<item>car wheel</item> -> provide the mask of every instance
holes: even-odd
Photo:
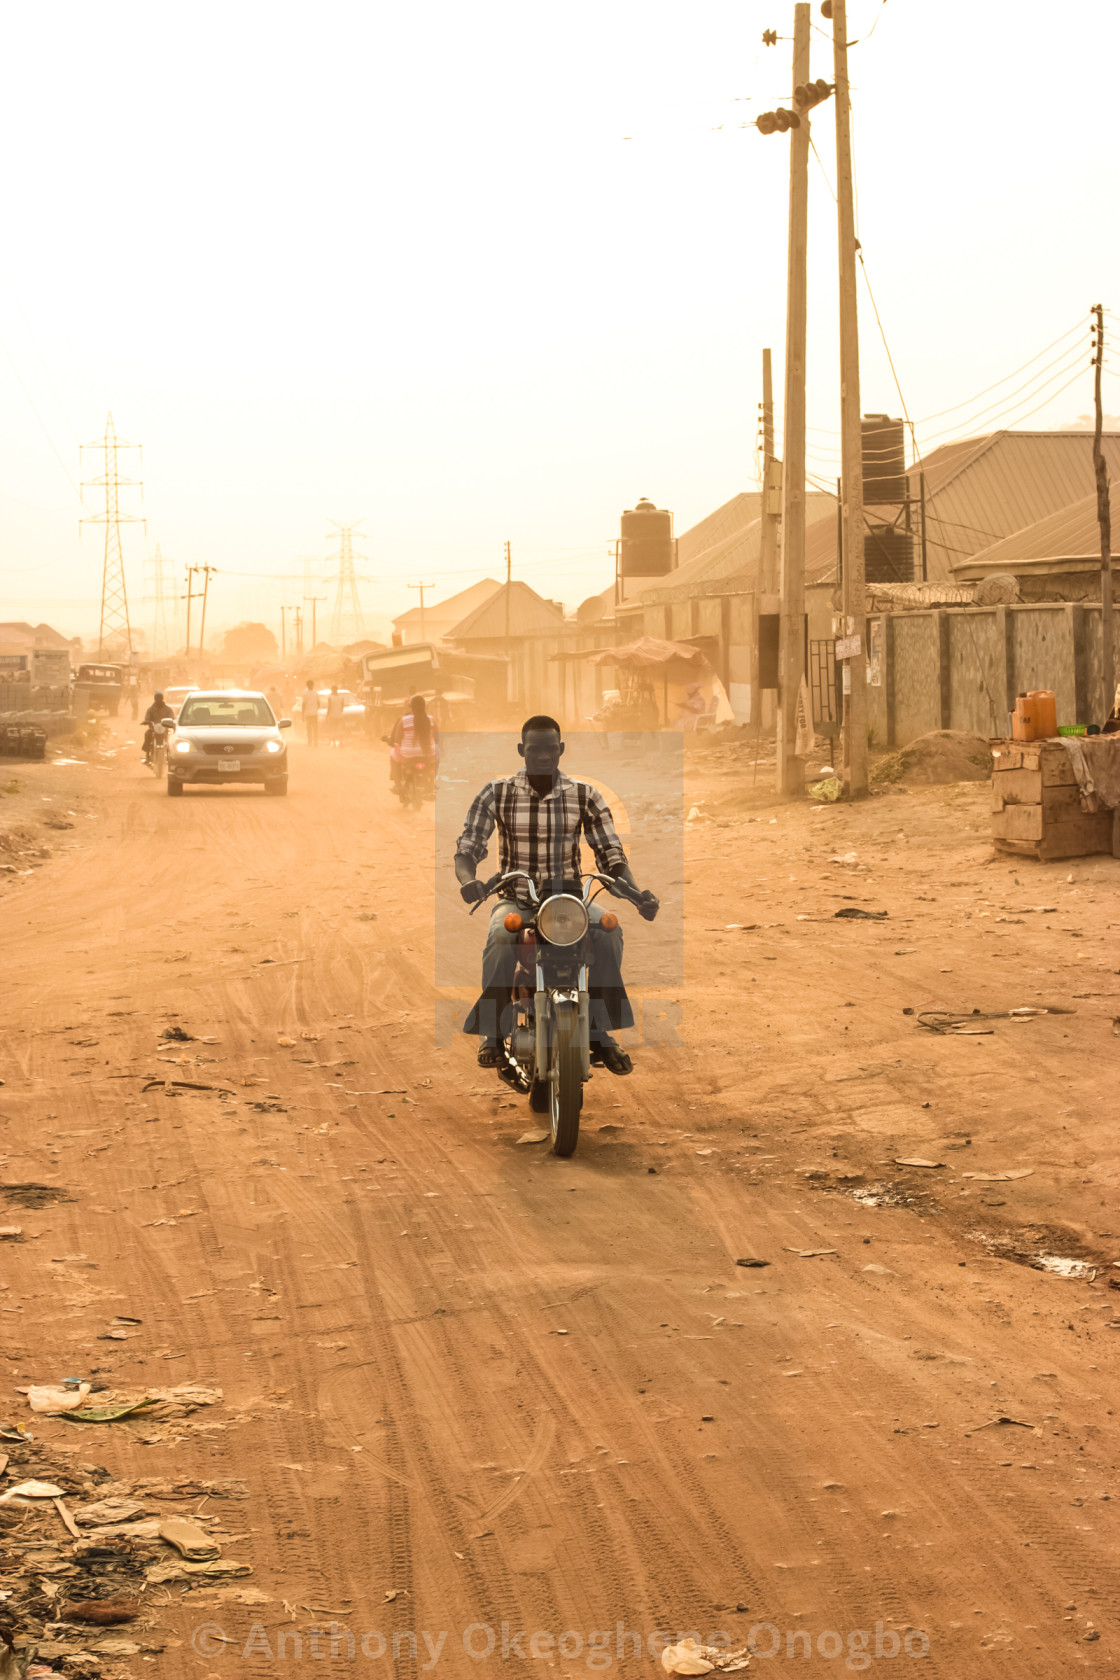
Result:
[[[169,776],[167,782],[167,792],[169,797],[181,797],[184,793],[184,783],[179,779]]]
[[[285,776],[274,778],[265,784],[265,789],[267,794],[275,796],[282,796],[287,794],[288,788],[288,778],[285,774]]]

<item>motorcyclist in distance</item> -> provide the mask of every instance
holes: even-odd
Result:
[[[155,723],[167,720],[173,721],[175,716],[173,709],[166,703],[162,691],[157,691],[151,704],[144,715],[145,733],[143,743],[143,762],[149,765],[154,745],[153,727]]]

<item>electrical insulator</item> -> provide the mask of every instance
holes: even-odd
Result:
[[[777,128],[777,121],[774,113],[768,112],[760,115],[756,120],[756,126],[762,134],[767,135],[773,134]]]
[[[821,14],[827,19],[831,19],[833,15],[833,9],[832,0],[822,0],[821,8]]]
[[[767,46],[775,46],[778,41],[778,36],[776,31],[771,29],[767,29],[763,31],[762,40],[763,44]]]
[[[818,80],[797,86],[794,91],[794,99],[796,104],[803,108],[810,108],[830,97],[833,90],[832,85],[822,78]]]

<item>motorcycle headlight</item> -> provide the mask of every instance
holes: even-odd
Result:
[[[191,744],[189,740],[179,740],[174,743],[174,751],[178,754],[188,754],[191,750]]]
[[[281,741],[269,739],[266,743],[266,751],[273,754],[280,753],[283,749]]]
[[[567,946],[577,943],[587,930],[589,919],[587,910],[581,899],[569,894],[561,894],[548,898],[537,913],[537,927],[542,936],[551,944]]]

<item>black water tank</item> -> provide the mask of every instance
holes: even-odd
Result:
[[[868,583],[912,582],[914,578],[914,548],[912,534],[892,526],[868,526],[864,538],[864,556],[865,578]]]
[[[866,414],[861,418],[864,504],[898,503],[905,500],[909,494],[905,465],[904,422],[884,414]]]
[[[654,577],[666,575],[675,566],[672,512],[657,509],[649,500],[641,499],[633,509],[623,512],[621,521],[620,576],[625,577]]]

